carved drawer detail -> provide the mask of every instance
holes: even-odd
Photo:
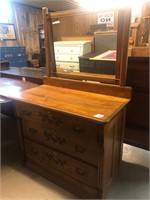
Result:
[[[30,120],[34,120],[35,122],[35,120],[50,124],[55,124],[57,126],[61,126],[62,122],[61,116],[50,110],[45,109],[40,107],[37,107],[33,105],[31,105],[24,103],[17,103],[16,110],[17,110],[17,114],[18,116],[23,118],[24,119],[29,119],[30,116]]]
[[[34,128],[30,127],[28,129],[29,133],[33,134],[33,135],[38,133],[38,130]]]
[[[32,111],[30,110],[26,110],[24,109],[21,111],[23,116],[30,117],[32,115]]]
[[[47,159],[51,162],[55,163],[57,165],[61,165],[59,166],[64,167],[66,165],[66,161],[63,159],[59,158],[59,157],[56,152],[48,153],[46,152],[44,156],[47,158],[45,159]]]
[[[44,110],[42,111],[43,110],[39,111],[38,115],[40,116],[42,121],[45,122],[47,122],[51,124],[55,124],[55,125],[59,126],[63,123],[62,122],[61,118],[57,116],[52,112],[50,111]]]
[[[17,103],[17,113],[22,119],[23,129],[23,133],[24,137],[41,144],[46,146],[57,150],[61,152],[69,155],[75,158],[78,158],[92,165],[97,167],[98,165],[97,158],[98,160],[98,148],[97,135],[98,129],[96,123],[89,121],[85,119],[70,115],[59,112],[33,105],[25,103]],[[30,113],[30,118],[26,113]]]
[[[97,168],[91,166],[83,163],[77,160],[65,155],[55,151],[49,148],[47,148],[43,146],[30,141],[26,139],[25,140],[25,146],[27,158],[28,160],[28,156],[31,160],[33,160],[37,163],[39,163],[44,166],[45,165],[46,165],[50,168],[54,168],[54,169],[62,172],[62,173],[72,177],[84,183],[93,187],[96,187],[97,183]],[[38,154],[36,155],[32,152],[34,148],[35,149],[38,151]]]
[[[75,144],[74,147],[75,151],[80,153],[84,154],[84,153],[86,150],[87,149],[83,146]]]
[[[31,159],[36,161],[37,160],[41,160],[41,151],[39,146],[38,145],[38,144],[31,142],[29,142],[29,141],[25,139],[24,141],[25,141],[24,145],[26,157],[32,158]]]
[[[95,142],[87,138],[83,138],[81,133],[85,129],[81,128],[78,128],[79,131],[74,131],[74,129],[68,129],[71,131],[65,130],[67,129],[62,129],[62,127],[58,127],[57,125],[53,125],[45,126],[46,125],[40,122],[35,124],[31,121],[29,121],[23,120],[23,131],[24,137],[36,142],[40,143],[48,147],[53,148],[71,156],[78,158],[79,158],[84,161],[93,165],[96,166],[98,165],[97,161],[98,153],[98,144],[96,140]],[[87,143],[86,139],[89,141]],[[69,126],[71,127],[70,123]]]
[[[57,135],[54,129],[50,130],[45,130],[44,132],[44,136],[48,142],[52,142],[51,141],[54,143],[58,143],[62,145],[66,143],[66,139],[63,137],[61,137],[57,136]]]

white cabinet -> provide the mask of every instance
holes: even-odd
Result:
[[[54,47],[56,63],[56,67],[59,72],[59,69],[66,71],[68,70],[75,71],[79,71],[79,59],[78,57],[91,52],[91,42],[89,41],[56,41],[58,42],[54,42]]]
[[[63,72],[72,71],[79,71],[79,63],[77,62],[63,62],[59,61],[61,62],[57,61],[56,64],[57,69],[59,70],[60,68],[60,71],[65,71]]]

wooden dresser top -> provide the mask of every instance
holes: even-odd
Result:
[[[39,86],[37,84],[26,81],[12,79],[10,78],[0,78],[0,96],[3,96],[7,98],[18,97],[19,97],[21,92],[24,90],[28,89]]]
[[[47,108],[62,112],[79,116],[103,123],[107,122],[111,120],[129,101],[129,99],[111,96],[107,95],[99,94],[71,89],[47,85],[42,85],[38,87],[37,87],[21,92],[19,96],[12,98],[20,101]]]

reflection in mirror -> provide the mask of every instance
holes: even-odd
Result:
[[[125,77],[127,60],[127,54],[129,33],[130,23],[130,9],[119,10],[103,12],[91,13],[84,11],[71,11],[55,12],[50,14],[45,10],[43,8],[43,20],[44,24],[45,40],[47,37],[46,52],[47,56],[46,60],[47,66],[47,75],[60,77],[78,80],[85,80],[96,81],[124,85],[125,81]],[[56,25],[52,25],[55,21],[59,21],[60,23]]]
[[[118,11],[111,10],[107,11],[101,11],[92,13],[88,12],[80,13],[78,15],[66,16],[62,18],[54,18],[53,23],[56,21],[61,21],[57,26],[53,25],[55,41],[54,46],[56,65],[56,71],[58,72],[69,73],[73,72],[77,73],[82,72],[87,73],[102,74],[115,75],[116,52],[117,48],[117,27]],[[67,32],[64,32],[64,26],[68,26]],[[83,25],[86,24],[86,26]]]

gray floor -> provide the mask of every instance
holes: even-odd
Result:
[[[15,130],[10,128],[15,122],[4,117],[2,120],[1,143],[1,149],[2,153],[1,160],[1,200],[49,200],[76,199],[77,197],[42,177],[32,171],[21,165],[21,156],[18,138],[16,134]],[[149,151],[141,149],[125,144],[124,143],[123,154],[123,159],[121,163],[120,172],[118,179],[109,192],[106,198],[109,199],[149,199]],[[5,133],[7,129],[7,134]]]

